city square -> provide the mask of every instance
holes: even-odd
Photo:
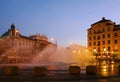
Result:
[[[88,2],[77,0],[76,1],[70,0],[62,1],[58,0],[48,0],[32,1],[27,0],[15,1],[14,0],[8,1],[1,0],[0,3],[1,4],[0,11],[4,11],[0,14],[0,18],[2,19],[0,26],[0,82],[33,82],[37,81],[46,82],[114,82],[112,81],[119,82],[120,80],[120,26],[119,15],[117,11],[120,7],[115,4],[119,4],[119,0],[113,1],[108,0],[104,1],[98,1],[92,2],[88,1]]]

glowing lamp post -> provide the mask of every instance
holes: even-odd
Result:
[[[70,42],[70,45],[73,45],[73,42]]]
[[[98,50],[94,49],[94,55],[96,59],[97,57],[97,51]]]
[[[106,63],[109,63],[110,56],[108,54],[108,50],[107,52],[106,48],[104,48],[104,52],[105,58],[104,56]]]
[[[54,40],[54,38],[50,38],[50,42],[53,42]]]
[[[94,49],[94,56],[96,60],[96,66],[97,64],[97,51],[98,50]]]

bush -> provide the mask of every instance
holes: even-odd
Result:
[[[33,70],[33,74],[35,77],[42,76],[46,76],[47,72],[47,69],[44,67],[34,67]]]
[[[92,65],[88,66],[86,68],[86,73],[89,74],[96,74],[97,72],[97,67]]]
[[[77,75],[80,74],[80,67],[78,66],[70,66],[69,69],[69,74],[73,75]]]

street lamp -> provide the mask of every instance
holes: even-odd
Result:
[[[96,66],[97,64],[97,51],[98,50],[94,49],[94,56],[96,60]]]
[[[104,56],[106,64],[110,64],[109,63],[110,56],[108,55],[109,53],[106,49],[105,47],[104,49],[104,55],[106,56]]]
[[[106,48],[104,48],[104,52],[106,52]]]
[[[54,40],[54,38],[50,38],[50,42],[53,42]]]

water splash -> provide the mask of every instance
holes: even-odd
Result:
[[[87,66],[85,65],[93,64],[95,61],[92,55],[85,47],[78,45],[70,45],[72,46],[65,48],[67,47],[59,47],[57,48],[52,46],[48,47],[47,47],[42,51],[35,57],[33,59],[32,63],[35,64],[41,64],[46,63],[50,65],[52,64],[53,66],[53,64],[56,65],[60,64],[61,65],[60,63],[63,63],[71,65],[79,65],[83,67]]]

